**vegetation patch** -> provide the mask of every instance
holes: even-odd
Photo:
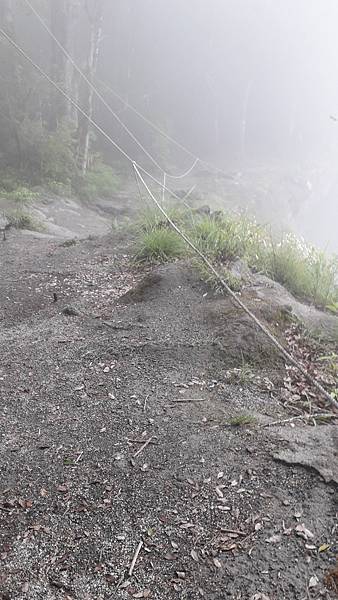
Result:
[[[322,307],[327,307],[334,313],[338,313],[338,257],[332,257],[300,240],[296,236],[289,234],[276,238],[267,229],[245,215],[227,214],[218,211],[216,215],[201,215],[192,210],[175,207],[169,207],[168,213],[172,221],[179,226],[195,245],[215,266],[231,289],[239,292],[243,284],[239,278],[231,274],[229,267],[235,259],[240,258],[253,270],[267,275],[284,286],[293,294],[301,299]],[[149,210],[143,215],[136,228],[136,259],[149,262],[170,260],[183,256],[196,256],[170,226],[159,210]],[[197,261],[201,276],[218,291],[224,290],[217,278],[213,276],[202,261]]]
[[[255,425],[257,422],[257,418],[252,415],[244,413],[241,413],[234,416],[229,420],[228,424],[234,427],[241,427]]]
[[[16,209],[6,215],[8,221],[13,228],[25,230],[38,231],[44,231],[44,227],[42,223],[37,219],[33,217],[30,213],[22,209]]]
[[[136,262],[160,262],[160,263],[179,258],[183,256],[185,251],[184,244],[182,240],[175,231],[168,229],[155,229],[150,231],[145,232],[143,236],[137,241],[135,257]]]

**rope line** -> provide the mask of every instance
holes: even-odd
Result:
[[[197,158],[199,163],[227,177],[230,175],[222,169],[211,163],[199,157],[186,147],[177,140],[171,136],[163,130],[143,114],[119,94],[110,86],[105,82],[101,80],[96,76],[95,78],[97,82],[104,86],[106,90],[116,97],[124,106],[128,108],[133,112],[141,119],[161,135],[173,144],[182,150],[188,155],[193,158]]]
[[[186,243],[199,257],[206,265],[211,272],[213,273],[232,300],[254,321],[257,326],[269,339],[278,349],[285,358],[298,369],[307,380],[310,383],[338,410],[338,403],[324,388],[317,380],[313,379],[297,360],[290,354],[251,311],[240,299],[224,280],[208,259],[194,244],[171,219],[165,210],[160,204],[150,189],[139,170],[135,162],[134,168],[143,185],[151,198],[171,226]]]
[[[122,127],[145,154],[160,171],[164,172],[164,169],[137,138],[107,102],[91,81],[81,69],[66,49],[57,38],[36,9],[34,8],[29,0],[24,0],[25,3],[30,9],[44,28],[52,38],[59,48],[69,61],[77,72],[84,80],[90,88],[100,100],[109,112],[118,122]],[[173,179],[181,179],[187,176],[195,167],[199,160],[195,156],[195,160],[192,166],[184,173],[178,176],[170,175]]]
[[[153,194],[141,173],[142,172],[155,182],[162,188],[164,184],[156,179],[128,155],[74,100],[46,74],[11,37],[0,27],[0,33],[20,55],[24,57],[29,63],[83,115],[104,138],[108,140],[132,165],[141,182],[152,200],[171,226],[180,236],[202,260],[219,281],[228,294],[237,305],[254,321],[257,326],[270,340],[278,349],[285,358],[299,370],[302,374],[326,399],[334,408],[338,409],[338,403],[323,387],[319,382],[312,378],[309,374],[302,366],[278,341],[231,289],[216,270],[211,263],[193,243],[177,226],[170,218],[169,216]],[[178,198],[166,185],[165,189]]]

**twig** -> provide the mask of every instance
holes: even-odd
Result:
[[[221,529],[222,533],[225,532],[223,533],[235,534],[245,536],[247,535],[247,533],[242,531],[238,530],[227,529],[222,527]]]
[[[176,403],[196,402],[202,402],[208,400],[205,398],[180,398],[176,399],[172,399],[171,402]]]
[[[292,422],[296,420],[300,420],[305,419],[305,420],[318,419],[323,418],[321,419],[326,419],[337,418],[337,415],[330,413],[317,413],[319,414],[301,415],[292,417],[287,419],[271,422],[261,426],[262,427],[264,428],[273,426]]]
[[[82,457],[84,452],[82,450],[75,461],[76,464],[79,463],[79,462]]]
[[[139,543],[135,553],[132,560],[129,570],[128,575],[131,576],[132,576],[134,570],[138,557],[143,545],[143,541],[141,540]]]
[[[132,444],[144,444],[144,440],[142,439],[136,439],[126,438],[127,442],[131,443]],[[159,443],[153,440],[150,442],[148,442],[152,445],[156,445]]]
[[[143,409],[144,413],[146,411],[148,398],[149,398],[149,396],[148,394],[145,398]]]
[[[139,449],[133,456],[133,458],[135,458],[151,443],[152,439],[152,437],[150,437]]]

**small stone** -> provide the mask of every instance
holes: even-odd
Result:
[[[67,316],[79,316],[80,314],[79,310],[74,307],[75,306],[69,305],[63,309],[62,313]]]

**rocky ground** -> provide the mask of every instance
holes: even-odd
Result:
[[[130,241],[121,232],[68,244],[59,239],[14,233],[1,245],[0,324],[1,463],[0,488],[0,596],[4,600],[97,600],[143,598],[158,600],[236,599],[251,600],[299,600],[337,597],[337,448],[336,425],[313,425],[300,420],[266,428],[269,423],[292,417],[283,404],[280,390],[285,364],[255,326],[225,298],[215,297],[189,265],[182,263],[141,270],[130,264]],[[251,289],[246,299],[254,309],[259,299]],[[297,456],[311,447],[307,462]],[[316,447],[322,459],[316,462]]]

